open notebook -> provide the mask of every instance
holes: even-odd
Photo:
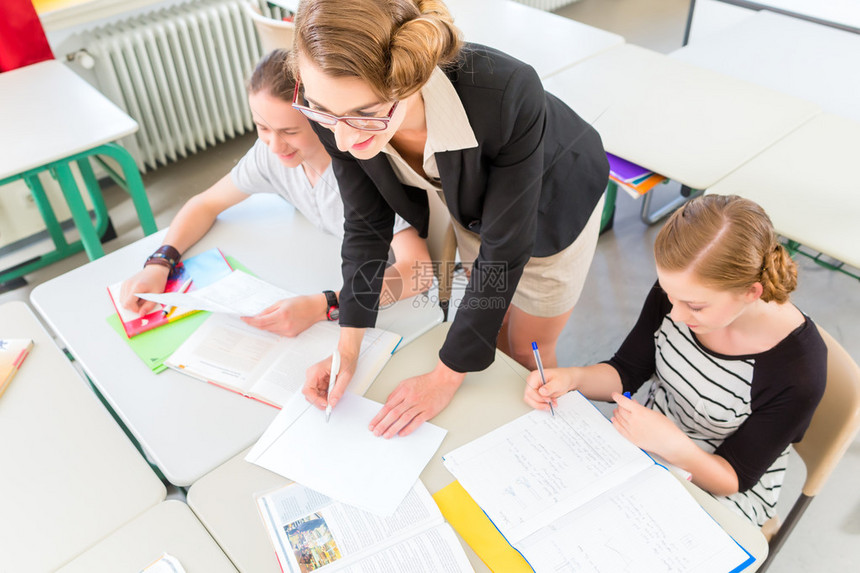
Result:
[[[515,548],[535,571],[605,572],[610,573],[684,571],[700,573],[724,573],[742,570],[755,560],[710,517],[666,468],[658,465],[644,452],[620,435],[606,418],[577,391],[560,397],[554,416],[542,411],[533,411],[445,455],[442,461],[508,542]],[[458,523],[443,510],[456,529]],[[480,556],[480,547],[473,547]]]

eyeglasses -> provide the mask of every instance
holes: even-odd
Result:
[[[334,126],[341,121],[356,129],[364,131],[382,131],[387,129],[389,121],[391,120],[399,101],[395,101],[388,113],[386,117],[354,117],[348,116],[340,117],[327,113],[309,108],[298,103],[299,90],[300,82],[297,80],[294,92],[292,107],[300,112],[309,119],[318,123],[328,126]]]

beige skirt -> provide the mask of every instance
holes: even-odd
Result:
[[[593,210],[585,227],[575,241],[561,252],[545,257],[531,257],[524,268],[523,273],[512,300],[513,305],[531,315],[541,317],[553,317],[566,313],[574,306],[581,294],[594,254],[599,234],[605,194]],[[478,254],[481,242],[480,235],[468,230],[452,218],[456,237],[459,255],[464,267],[469,271]]]

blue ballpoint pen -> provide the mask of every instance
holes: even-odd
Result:
[[[532,348],[535,358],[538,369],[542,382],[542,386],[546,384],[546,380],[539,351],[538,348],[537,343],[533,341],[532,344]],[[552,400],[550,400],[549,405],[552,416],[554,416],[554,410],[552,404]]]

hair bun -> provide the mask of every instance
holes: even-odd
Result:
[[[460,32],[454,25],[451,17],[443,3],[435,1],[425,1],[416,3],[421,16],[406,21],[392,33],[389,47],[390,59],[388,82],[392,95],[397,99],[408,97],[426,83],[437,66],[444,65],[456,59],[461,45]]]
[[[773,301],[780,303],[788,301],[790,293],[795,290],[797,283],[797,264],[790,256],[788,252],[782,245],[777,243],[775,247],[766,255],[761,275],[761,282],[763,289],[761,298],[766,302]]]
[[[301,0],[295,17],[296,29],[294,46],[290,58],[291,69],[298,76],[300,59],[315,65],[324,73],[332,77],[355,77],[365,81],[382,102],[403,99],[418,91],[430,78],[435,68],[456,61],[462,43],[459,30],[455,26],[445,3],[434,0]]]

